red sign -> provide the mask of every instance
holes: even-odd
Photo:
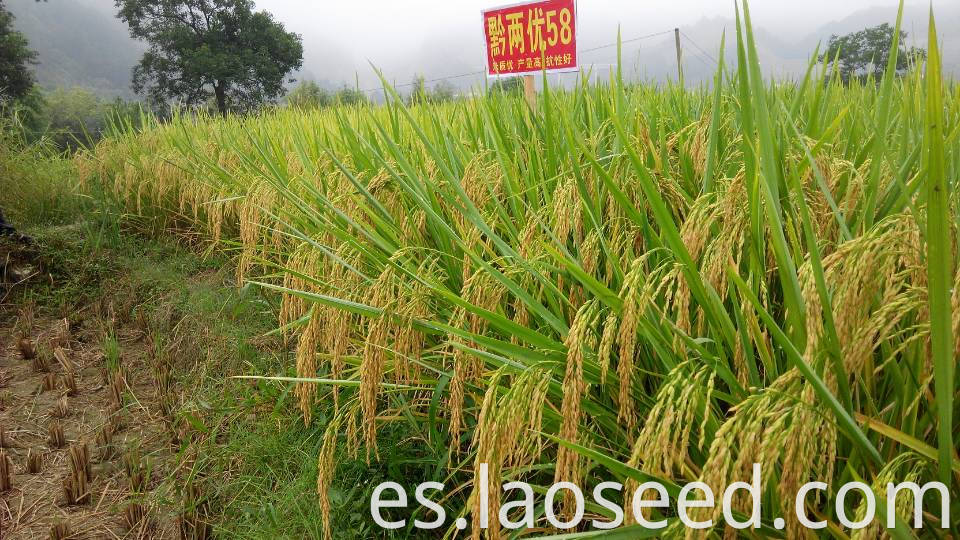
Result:
[[[488,76],[521,74],[539,72],[545,69],[549,72],[573,71],[577,69],[576,38],[576,17],[575,0],[544,0],[494,8],[482,12],[487,61]]]

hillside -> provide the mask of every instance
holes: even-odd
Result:
[[[80,86],[89,88],[106,97],[131,97],[133,93],[130,87],[131,70],[141,56],[144,46],[129,37],[126,26],[113,16],[112,2],[101,0],[58,0],[54,2],[36,2],[32,0],[9,0],[6,5],[16,18],[15,25],[28,38],[30,45],[38,54],[39,64],[34,67],[40,85],[47,88]]]
[[[847,34],[884,23],[895,23],[897,9],[893,8],[872,8],[858,11],[847,17],[826,23],[800,40],[788,41],[763,29],[758,29],[756,37],[761,64],[767,74],[778,77],[797,77],[803,75],[810,57],[820,43],[824,48],[831,36]],[[715,65],[704,53],[716,58],[724,29],[728,37],[727,60],[732,66],[736,61],[735,51],[729,44],[735,28],[735,21],[731,18],[717,17],[702,19],[693,25],[681,26],[681,31],[704,50],[697,50],[685,36],[684,43],[684,68],[687,81],[693,83],[712,79]],[[624,58],[632,58],[640,75],[657,80],[676,76],[676,63],[673,36],[668,36],[653,45],[624,49]],[[936,17],[941,46],[944,73],[955,78],[960,76],[960,6],[946,6],[937,8]],[[927,6],[916,5],[905,8],[903,30],[908,33],[907,44],[925,48],[928,25]]]
[[[114,17],[113,3],[109,0],[59,0],[55,3],[30,0],[8,0],[8,8],[17,17],[16,25],[27,37],[39,56],[36,74],[43,87],[84,86],[104,96],[131,97],[130,80],[131,70],[144,50],[144,45],[130,38],[125,25]],[[827,22],[800,40],[789,41],[773,32],[758,28],[756,38],[762,67],[772,76],[785,77],[800,76],[818,43],[826,43],[832,34],[840,35],[896,19],[896,8],[885,7],[860,10],[844,18]],[[395,83],[406,84],[424,65],[445,67],[426,71],[427,79],[476,69],[473,51],[478,45],[470,32],[452,32],[435,36],[411,57],[395,58],[388,51],[372,59]],[[714,16],[680,28],[691,41],[684,39],[684,70],[688,82],[693,84],[712,79],[715,59],[723,30],[731,36],[735,25],[733,19]],[[624,45],[625,74],[630,77],[661,81],[676,78],[676,58],[672,36]],[[323,41],[321,48],[308,46],[303,71],[295,78],[320,80],[325,87],[334,88],[346,82],[353,86],[356,73],[366,86],[377,86],[368,70],[345,64],[336,52],[336,44]],[[945,74],[960,76],[960,6],[943,6],[937,8],[937,20],[942,43]],[[909,41],[924,47],[927,28],[927,6],[909,5],[905,13],[904,28],[910,35]],[[602,78],[616,54],[614,48],[583,53],[580,63]],[[463,89],[482,83],[480,76],[452,80],[453,85]],[[736,60],[732,48],[727,47],[728,62]],[[594,36],[583,36],[585,42],[595,42]],[[304,35],[308,42],[319,37]],[[569,83],[571,76],[562,78]]]

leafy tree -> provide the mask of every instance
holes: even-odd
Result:
[[[442,102],[451,101],[456,98],[457,90],[449,81],[439,81],[434,86],[432,92],[432,99],[436,102]]]
[[[840,37],[835,35],[831,36],[826,53],[820,56],[819,61],[837,59],[839,72],[844,82],[856,77],[865,78],[872,75],[879,80],[887,68],[887,62],[894,39],[895,28],[886,23],[880,25]],[[925,58],[926,54],[923,49],[912,47],[907,49],[904,43],[908,33],[901,31],[898,41],[899,50],[896,70],[899,75],[905,71],[914,60]]]
[[[28,41],[22,34],[14,29],[13,25],[14,17],[5,7],[2,0],[0,0],[0,98],[12,100],[17,100],[28,95],[34,85],[34,78],[29,66],[35,62],[36,54],[28,48]]]
[[[338,104],[347,105],[367,104],[369,101],[368,96],[361,90],[346,86],[344,86],[334,94],[334,102]]]
[[[454,86],[447,81],[440,81],[431,89],[427,88],[425,79],[423,75],[416,75],[411,83],[412,89],[408,99],[409,105],[439,103],[453,100],[455,96],[456,90]]]
[[[509,77],[505,78],[498,78],[489,88],[489,94],[522,94],[524,87],[522,77]]]
[[[111,105],[89,90],[82,88],[56,89],[45,94],[45,106],[42,112],[45,123],[43,133],[48,137],[61,149],[75,149],[82,145],[90,145],[101,138],[109,120]]]
[[[303,47],[300,35],[288,32],[265,11],[254,12],[251,0],[115,0],[119,18],[129,25],[131,37],[145,40],[150,47],[133,71],[133,87],[139,93],[146,92],[155,103],[178,98],[188,105],[196,105],[212,99],[223,116],[230,110],[242,111],[251,109],[266,101],[272,101],[283,94],[286,74],[302,66]]]
[[[408,98],[408,104],[411,105],[425,104],[429,102],[430,98],[425,82],[425,77],[419,74],[414,76],[414,78],[411,84],[412,88],[411,92]]]
[[[333,97],[329,91],[323,88],[314,81],[305,81],[300,84],[291,92],[287,96],[287,102],[290,106],[302,109],[315,109],[329,106],[333,102]]]
[[[102,98],[90,90],[78,87],[68,89],[60,88],[50,91],[43,91],[35,86],[28,94],[15,102],[4,104],[0,109],[0,131],[7,130],[23,144],[31,144],[43,141],[58,151],[72,151],[84,146],[91,146],[101,139],[113,123],[121,123],[130,128],[138,129],[146,118],[145,112],[140,103],[125,101],[118,97],[111,101]]]

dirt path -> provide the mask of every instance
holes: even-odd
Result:
[[[0,444],[7,463],[10,488],[0,494],[0,538],[171,538],[179,536],[176,520],[149,501],[151,488],[164,478],[172,477],[183,464],[176,454],[178,440],[174,425],[164,415],[157,380],[166,378],[162,362],[153,358],[149,337],[133,321],[120,325],[94,307],[70,315],[68,319],[34,318],[33,308],[27,305],[16,314],[0,314]],[[84,460],[84,447],[90,460]]]

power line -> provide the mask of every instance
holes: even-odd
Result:
[[[631,43],[656,37],[668,34],[673,31],[672,29],[660,32],[649,34],[615,42],[585,49],[578,50],[578,55],[617,46],[622,44]],[[485,74],[487,70],[480,70],[471,72],[431,79],[422,81],[423,84],[431,83]],[[394,85],[390,85],[395,89],[413,86],[421,83],[419,82],[412,82]],[[365,89],[359,91],[367,93],[384,91],[383,86]]]
[[[681,35],[687,39],[697,50],[709,59],[715,64],[718,64],[718,62],[713,56],[708,53],[702,48],[688,35],[685,32],[681,31]]]
[[[423,84],[431,83],[477,75],[484,74],[486,70],[482,70],[478,71],[470,72],[456,75],[441,77],[422,81]],[[392,85],[390,86],[394,89],[417,85],[421,83],[419,82],[414,82]],[[371,92],[384,91],[384,87],[379,87],[360,90],[363,92]]]
[[[709,68],[711,67],[711,64],[703,57],[702,53],[699,53],[695,51],[692,52],[694,53],[688,56],[694,58],[697,60],[703,65]]]
[[[620,41],[619,44],[631,43],[634,42],[660,36],[665,35],[673,31],[673,29],[664,31]],[[589,53],[598,50],[618,46],[617,41],[612,43],[586,49],[579,50],[577,54]]]

